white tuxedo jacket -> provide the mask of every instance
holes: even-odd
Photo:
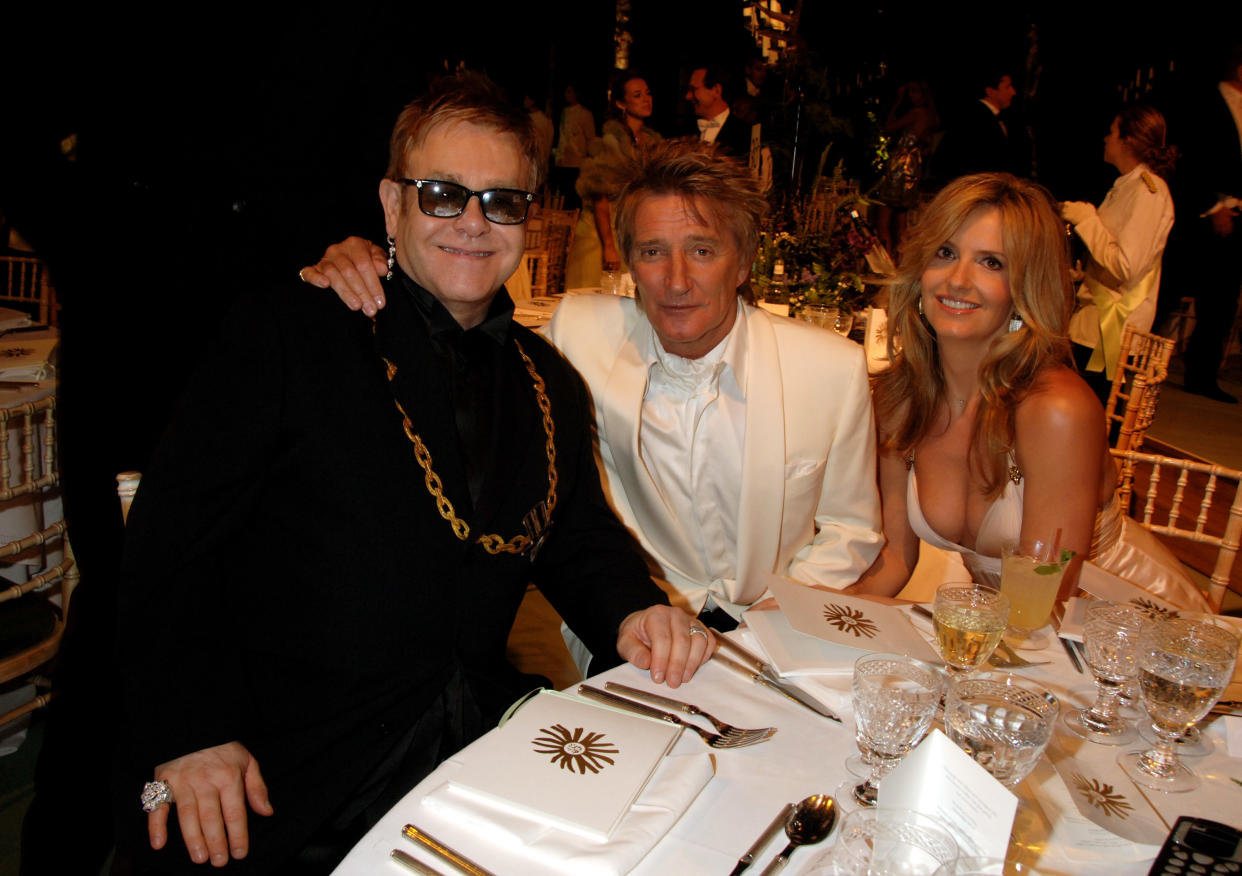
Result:
[[[877,556],[882,544],[880,506],[875,477],[875,435],[863,348],[830,332],[744,305],[747,334],[746,414],[740,496],[736,579],[714,585],[648,472],[641,456],[641,411],[656,337],[635,300],[603,295],[568,295],[562,302],[548,328],[548,335],[583,376],[594,399],[605,491],[622,521],[632,530],[657,566],[659,581],[673,602],[697,613],[709,595],[734,616],[766,595],[772,574],[838,589],[853,583]]]

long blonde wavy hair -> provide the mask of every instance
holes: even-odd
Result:
[[[1051,195],[1042,186],[1001,172],[964,176],[948,184],[924,211],[904,242],[897,276],[891,288],[889,310],[889,340],[891,367],[875,379],[874,400],[880,429],[881,450],[907,455],[928,435],[945,395],[945,384],[934,333],[919,311],[922,275],[937,251],[977,208],[993,208],[999,211],[1014,315],[1022,319],[1022,327],[995,338],[979,369],[981,404],[969,451],[972,468],[980,474],[987,499],[995,498],[1003,489],[1009,453],[1013,450],[1016,407],[1044,368],[1071,362],[1067,330],[1074,303],[1069,271],[1067,236]]]

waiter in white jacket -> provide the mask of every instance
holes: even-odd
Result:
[[[1070,332],[1079,366],[1090,383],[1106,396],[1120,356],[1120,343],[1125,326],[1149,332],[1155,316],[1164,248],[1174,221],[1173,202],[1165,178],[1171,173],[1178,150],[1166,145],[1166,125],[1162,114],[1150,107],[1135,104],[1116,116],[1104,141],[1104,160],[1115,167],[1120,175],[1098,210],[1090,204],[1070,201],[1062,204],[1062,213],[1086,245],[1091,256],[1078,295],[1080,306],[1071,320]]]

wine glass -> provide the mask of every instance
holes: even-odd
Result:
[[[858,742],[873,758],[871,775],[852,789],[853,801],[863,807],[875,806],[879,782],[928,731],[943,692],[942,676],[935,668],[921,661],[895,654],[868,654],[856,660],[853,678],[853,702]]]
[[[938,650],[953,678],[964,677],[976,671],[991,655],[1005,631],[1010,611],[1010,601],[1005,595],[994,589],[982,586],[947,583],[940,586],[936,593],[933,606],[933,622]]]
[[[1006,543],[1002,550],[1001,592],[1010,599],[1009,633],[1005,641],[1013,647],[1034,650],[1047,647],[1049,638],[1035,632],[1047,624],[1067,566],[1075,552],[1056,548],[1053,543],[1037,540],[1024,547],[1014,542]]]
[[[1132,741],[1136,735],[1136,728],[1119,715],[1118,702],[1122,685],[1137,676],[1140,638],[1143,631],[1151,622],[1148,614],[1134,606],[1099,601],[1087,607],[1084,629],[1087,662],[1095,677],[1098,693],[1095,703],[1088,708],[1076,710],[1066,716],[1066,725],[1074,733],[1090,741],[1107,745],[1117,745]]]
[[[1020,783],[1035,767],[1050,741],[1059,709],[1058,699],[1049,692],[1014,675],[989,674],[957,681],[949,688],[944,711],[945,730],[949,738],[1005,786],[1012,787]]]
[[[1142,786],[1168,792],[1182,792],[1192,790],[1201,784],[1201,778],[1177,759],[1174,743],[1178,736],[1207,714],[1231,681],[1239,647],[1239,636],[1209,620],[1175,617],[1157,621],[1149,626],[1141,638],[1139,662],[1142,697],[1159,738],[1155,748],[1120,755],[1118,762],[1128,776]]]
[[[938,818],[911,810],[880,807],[854,811],[846,817],[831,849],[811,864],[808,873],[812,876],[852,876],[875,873],[926,874],[930,876],[946,876],[953,873],[958,857],[958,846],[950,828]]]

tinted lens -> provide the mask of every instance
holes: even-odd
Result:
[[[418,188],[419,208],[428,215],[445,218],[455,217],[462,212],[470,194],[470,190],[453,183],[437,181],[426,181]]]
[[[493,189],[481,193],[484,215],[489,221],[499,224],[519,224],[525,220],[529,202],[527,193],[516,189]]]

